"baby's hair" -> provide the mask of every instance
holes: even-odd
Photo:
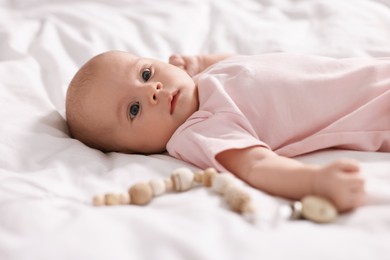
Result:
[[[97,127],[96,122],[91,122],[85,113],[84,102],[92,89],[96,81],[96,77],[98,73],[98,66],[95,61],[100,56],[100,54],[83,65],[75,75],[71,81],[68,88],[66,98],[66,118],[70,136],[82,142],[90,147],[106,152],[116,150],[105,137],[109,136],[111,130],[106,127],[98,126]]]

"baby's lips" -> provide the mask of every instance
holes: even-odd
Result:
[[[177,101],[179,95],[179,91],[177,90],[175,91],[171,94],[169,99],[170,101],[170,114],[174,114],[172,113],[174,112]]]

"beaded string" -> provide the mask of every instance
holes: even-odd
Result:
[[[153,179],[148,182],[140,182],[133,185],[129,188],[128,192],[120,193],[107,193],[94,196],[92,202],[94,206],[100,206],[107,205],[107,206],[132,204],[137,205],[146,205],[155,197],[162,195],[169,192],[183,192],[200,185],[207,187],[224,197],[230,209],[240,214],[250,221],[254,221],[254,210],[250,195],[241,188],[234,184],[233,178],[226,174],[218,174],[214,168],[208,168],[203,171],[193,172],[187,168],[177,168],[171,174],[170,178],[160,179]],[[307,196],[301,200],[293,203],[290,208],[290,218],[294,219],[305,218],[318,223],[325,223],[330,222],[336,218],[338,214],[336,208],[326,199],[314,196]]]

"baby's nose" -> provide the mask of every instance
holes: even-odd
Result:
[[[163,86],[161,82],[156,82],[152,84],[151,85],[149,91],[150,91],[149,95],[150,97],[150,101],[153,105],[154,104],[158,102],[158,95]]]

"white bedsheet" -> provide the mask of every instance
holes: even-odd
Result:
[[[390,56],[390,1],[350,0],[168,0],[162,1],[140,0],[110,0],[88,1],[62,0],[0,0],[0,260],[29,259],[91,259],[98,260],[117,259],[321,259],[390,259],[390,153],[376,153],[332,150],[319,152],[300,157],[302,161],[324,163],[340,157],[352,157],[362,161],[362,171],[367,180],[367,201],[364,206],[340,217],[332,224],[320,225],[305,221],[285,221],[277,216],[278,208],[287,205],[288,201],[270,196],[240,183],[251,194],[256,205],[257,221],[253,226],[228,209],[222,200],[210,191],[200,188],[183,193],[166,195],[155,199],[146,207],[126,206],[97,208],[90,206],[91,197],[98,193],[124,191],[135,182],[168,176],[173,169],[182,166],[191,166],[165,155],[129,155],[114,153],[104,154],[69,138],[64,117],[64,102],[67,85],[79,66],[95,54],[112,49],[127,50],[137,54],[166,60],[171,53],[195,54],[214,52],[230,52],[246,54],[280,51],[308,53],[337,57],[362,56]]]

